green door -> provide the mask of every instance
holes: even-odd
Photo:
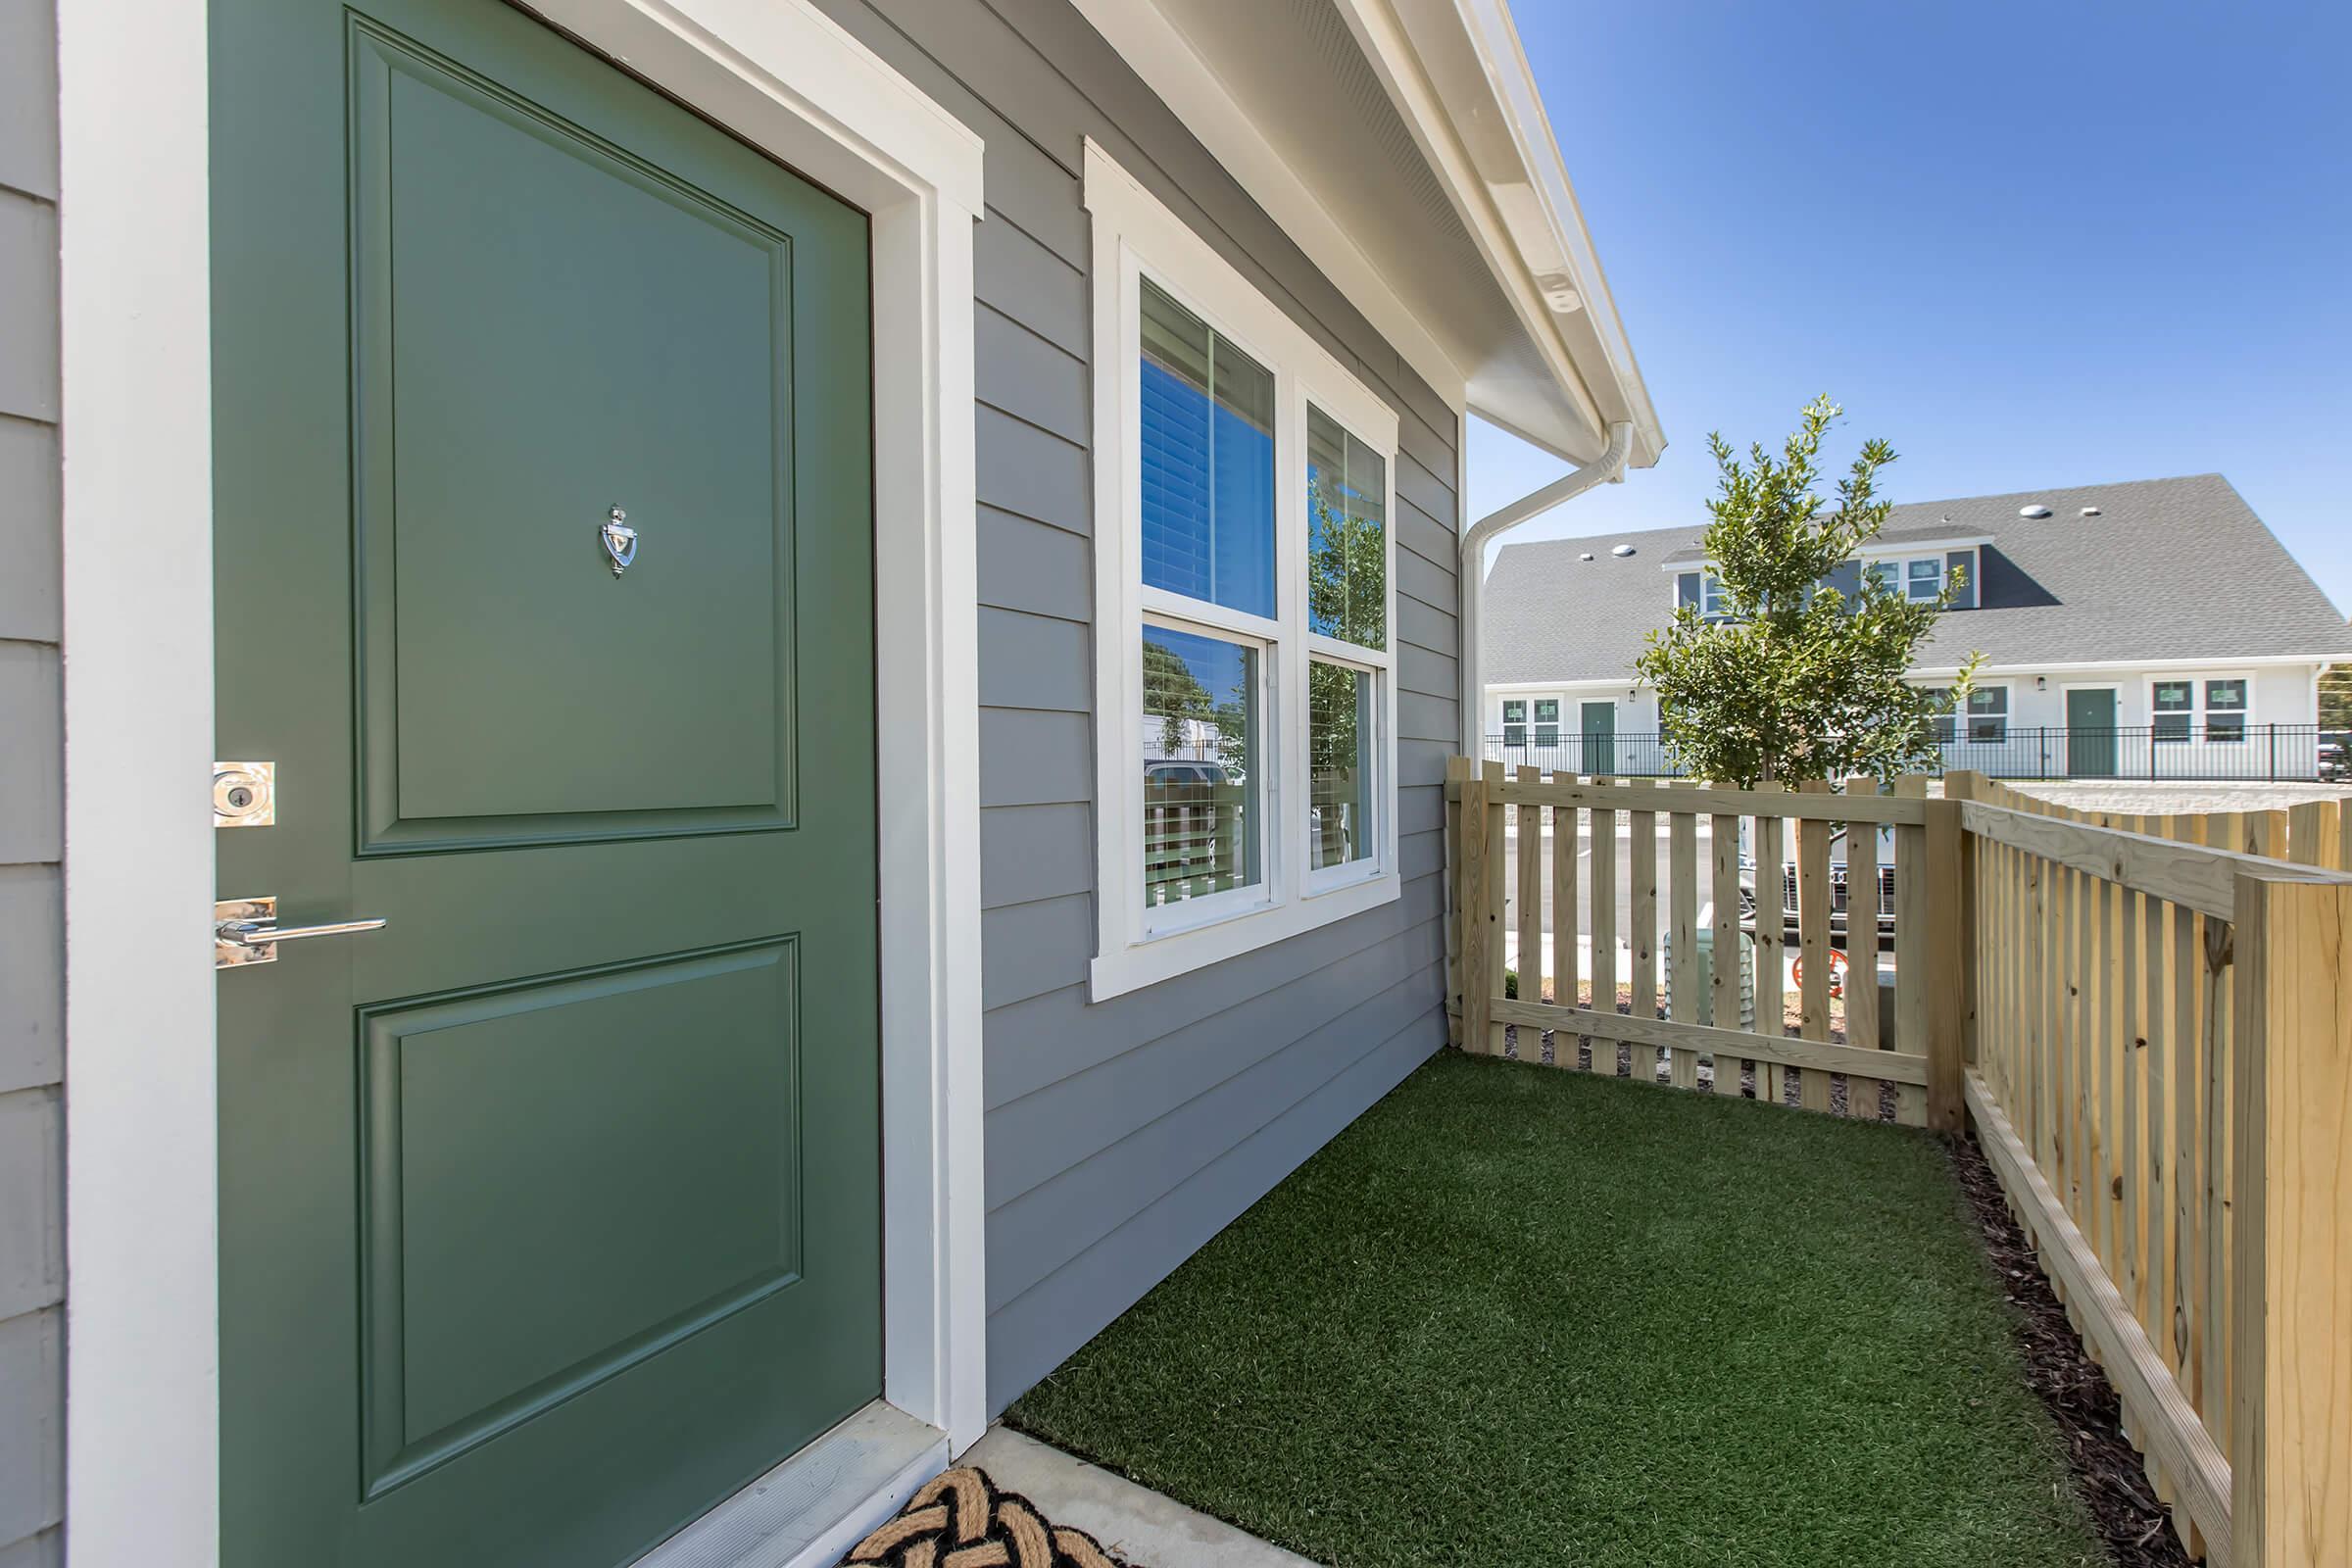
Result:
[[[1582,771],[1589,775],[1606,775],[1615,773],[1614,744],[1616,709],[1613,701],[1586,701],[1579,706],[1583,746],[1581,763]]]
[[[217,834],[220,897],[276,896],[282,925],[381,915],[385,929],[300,942],[219,976],[223,1561],[253,1568],[603,1567],[632,1558],[875,1396],[880,1388],[879,1113],[867,227],[863,218],[498,0],[212,0],[219,755],[276,763],[276,824]]]
[[[2067,773],[2073,777],[2114,777],[2117,772],[2117,692],[2111,688],[2070,689],[2066,695],[2067,737]]]

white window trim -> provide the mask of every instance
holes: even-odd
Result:
[[[2241,747],[2250,743],[2257,725],[2254,715],[2258,683],[2249,672],[2222,670],[2175,674],[2169,672],[2149,676],[2145,682],[2151,744],[2167,747],[2211,746]],[[2155,707],[2155,690],[2159,685],[2184,681],[2190,687],[2191,705],[2187,710],[2159,710]],[[2243,684],[2246,702],[2239,708],[2213,709],[2209,702],[2208,682],[2237,681]],[[2187,717],[2190,735],[2181,739],[2158,739],[2154,732],[2160,718]],[[2211,714],[2217,712],[2239,721],[2241,733],[2234,739],[2215,740],[2211,733]]]
[[[1091,139],[1085,145],[1085,197],[1093,227],[1097,765],[1097,952],[1089,970],[1091,999],[1105,1000],[1311,930],[1399,897],[1396,795],[1397,743],[1396,583],[1396,413]],[[1147,271],[1156,285],[1276,374],[1276,615],[1272,621],[1143,586],[1141,576],[1140,282]],[[1154,918],[1142,900],[1142,807],[1134,763],[1143,752],[1141,627],[1148,614],[1247,636],[1270,645],[1262,656],[1258,815],[1263,879],[1257,899]],[[1306,632],[1306,409],[1310,402],[1381,454],[1387,466],[1385,649],[1372,651]],[[1369,868],[1307,874],[1306,685],[1308,660],[1319,653],[1377,673],[1373,854]]]

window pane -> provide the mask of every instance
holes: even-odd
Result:
[[[2192,686],[2186,681],[2161,681],[2154,684],[2152,692],[2152,707],[2158,712],[2186,712],[2193,707]]]
[[[1941,562],[1936,559],[1912,560],[1908,564],[1909,597],[1914,600],[1933,600],[1941,592]]]
[[[1142,579],[1145,584],[1262,616],[1275,615],[1274,528],[1274,376],[1146,279],[1142,288]]]
[[[1865,569],[1867,576],[1872,583],[1891,593],[1900,591],[1897,580],[1898,567],[1895,563],[1882,562],[1868,564]]]
[[[2206,681],[2206,705],[2209,710],[2244,710],[2246,706],[2246,683],[2242,678]]]
[[[2189,738],[2190,716],[2184,713],[2160,713],[2153,718],[2153,739],[2158,742],[2186,742]]]
[[[1968,703],[1969,712],[1974,715],[1994,714],[2006,714],[2008,692],[2006,687],[1982,687],[1972,689]]]
[[[1371,795],[1374,729],[1373,677],[1370,673],[1317,661],[1309,664],[1310,867],[1318,870],[1371,858],[1373,838]]]
[[[1308,409],[1309,626],[1314,633],[1374,649],[1385,649],[1387,468],[1383,457],[1310,404]]]
[[[1141,760],[1144,814],[1144,898],[1148,909],[1259,882],[1257,657],[1256,650],[1220,638],[1149,625],[1143,629],[1144,756]]]

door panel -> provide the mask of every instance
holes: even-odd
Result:
[[[216,0],[213,7],[217,602],[220,754],[277,762],[278,826],[220,835],[220,896],[278,895],[286,923],[382,914],[384,931],[301,944],[220,977],[223,1560],[262,1567],[622,1564],[877,1394],[881,1375],[867,231],[864,219],[497,0]],[[598,533],[615,506],[639,532],[636,560],[615,577]]]
[[[2113,777],[2117,771],[2117,732],[2118,697],[2114,689],[2076,689],[2066,693],[2067,738],[2067,766],[2070,777]]]
[[[1616,710],[1614,702],[1585,702],[1580,706],[1580,719],[1583,741],[1582,771],[1593,775],[1610,774],[1616,770],[1614,742]]]

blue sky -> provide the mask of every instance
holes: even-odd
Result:
[[[1671,446],[1663,461],[1516,532],[1519,539],[1700,521],[1715,477],[1704,435],[1778,443],[1808,397],[1827,390],[1849,411],[1834,449],[1839,466],[1864,435],[1885,435],[1901,455],[1885,488],[1902,502],[2221,470],[2334,599],[2352,612],[2352,4],[2123,4],[1729,3],[1672,0],[1615,6],[1517,0],[1515,21]],[[1476,429],[1470,449],[1473,518],[1534,487],[1562,466],[1494,430]]]

